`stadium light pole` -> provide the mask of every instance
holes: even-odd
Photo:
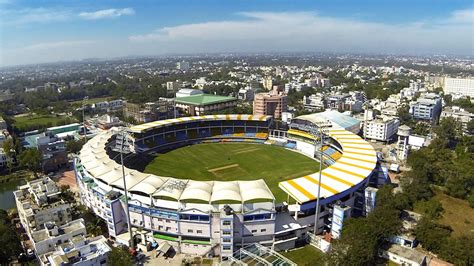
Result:
[[[128,199],[128,195],[125,176],[125,169],[123,159],[124,147],[124,143],[126,139],[126,133],[124,128],[122,128],[119,134],[123,137],[122,138],[120,146],[120,155],[122,172],[123,184],[124,187],[125,201],[127,218],[127,222],[129,234],[130,238],[131,248],[134,248],[135,244],[134,243],[133,235],[131,226],[131,222],[129,208]]]
[[[317,232],[319,219],[320,199],[322,173],[323,155],[322,148],[324,144],[324,140],[323,123],[317,123],[319,124],[315,124],[318,128],[318,129],[313,125],[310,130],[311,130],[311,135],[316,138],[314,142],[315,144],[315,149],[317,149],[317,137],[319,132],[320,142],[319,160],[320,162],[319,171],[318,182],[317,199],[316,203],[315,212],[314,233],[316,236]]]
[[[82,103],[82,107],[83,123],[83,127],[84,139],[84,143],[88,142],[87,141],[87,136],[85,122],[85,106],[88,99],[88,96],[85,96],[83,99]]]

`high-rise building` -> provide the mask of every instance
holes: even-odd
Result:
[[[287,112],[287,95],[282,92],[278,91],[278,87],[275,87],[271,92],[267,93],[259,93],[254,96],[253,109],[253,115],[270,115],[278,119],[282,118],[282,112]]]
[[[444,92],[447,94],[459,94],[464,96],[468,96],[472,98],[474,98],[474,78],[445,78],[444,81]]]
[[[263,87],[267,90],[271,90],[273,87],[273,80],[271,76],[268,76],[264,78],[263,83]]]

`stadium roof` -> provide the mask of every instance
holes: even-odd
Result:
[[[188,179],[179,179],[171,177],[163,177],[150,174],[144,173],[131,169],[125,167],[125,178],[128,190],[132,193],[144,193],[157,198],[170,198],[177,201],[196,200],[210,203],[221,201],[237,201],[243,203],[249,201],[258,200],[273,201],[274,197],[267,185],[263,180],[244,181],[230,181],[226,182],[216,181],[196,181]],[[112,131],[106,131],[99,134],[87,142],[83,147],[79,156],[84,169],[94,178],[99,180],[113,187],[123,189],[123,182],[121,166],[109,157],[105,151],[105,146],[112,135]]]
[[[349,131],[342,129],[329,129],[328,134],[331,138],[335,139],[342,147],[343,152],[341,158],[337,160],[334,164],[322,170],[321,184],[318,182],[319,178],[319,172],[278,183],[280,187],[299,203],[304,203],[316,199],[319,185],[321,188],[321,198],[327,198],[347,190],[363,182],[372,172],[376,165],[377,159],[375,150],[371,145],[357,135]]]
[[[353,132],[358,133],[360,129],[360,121],[357,119],[339,112],[334,110],[327,110],[323,112],[305,115],[300,116],[295,118],[309,121],[317,124],[318,122],[323,121],[329,120],[334,124],[345,129]]]
[[[149,130],[173,124],[178,124],[196,120],[201,121],[205,121],[228,120],[233,120],[256,121],[266,121],[272,118],[270,116],[258,115],[250,115],[230,114],[225,115],[207,115],[187,117],[175,118],[176,119],[161,120],[143,124],[130,127],[130,131],[136,133],[143,133]]]
[[[223,96],[206,94],[199,94],[201,95],[196,95],[181,97],[175,98],[176,103],[194,105],[206,105],[222,103],[237,100],[236,98],[227,96]]]

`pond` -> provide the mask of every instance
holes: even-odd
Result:
[[[21,179],[17,179],[17,180],[1,183],[0,184],[0,209],[2,209],[7,210],[12,208],[16,208],[16,205],[13,193],[13,191],[17,190],[18,186],[26,184],[25,180]]]

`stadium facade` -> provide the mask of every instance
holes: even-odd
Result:
[[[177,252],[202,255],[219,255],[223,258],[231,257],[238,248],[250,243],[257,243],[279,250],[289,249],[306,240],[306,233],[313,230],[318,186],[321,192],[318,232],[328,232],[338,238],[345,218],[364,210],[364,191],[376,171],[377,157],[372,146],[355,134],[333,122],[325,127],[325,145],[321,147],[317,138],[309,132],[309,128],[321,121],[320,117],[302,116],[293,120],[288,131],[277,131],[272,128],[273,121],[270,116],[236,115],[206,115],[157,121],[128,128],[127,147],[134,152],[126,156],[131,162],[124,169],[128,197],[130,220],[135,240],[144,244],[149,241],[167,242],[173,246]],[[158,176],[133,169],[134,160],[141,160],[139,155],[172,150],[183,146],[209,142],[244,142],[260,144],[278,145],[319,159],[319,152],[323,152],[323,162],[326,167],[322,172],[322,183],[318,182],[319,172],[279,183],[279,187],[289,195],[285,203],[276,202],[271,190],[263,180],[243,181],[199,181]],[[122,166],[117,162],[118,154],[113,149],[125,141],[115,128],[95,136],[84,145],[74,165],[82,202],[108,223],[110,238],[127,244],[127,217],[123,187]]]

